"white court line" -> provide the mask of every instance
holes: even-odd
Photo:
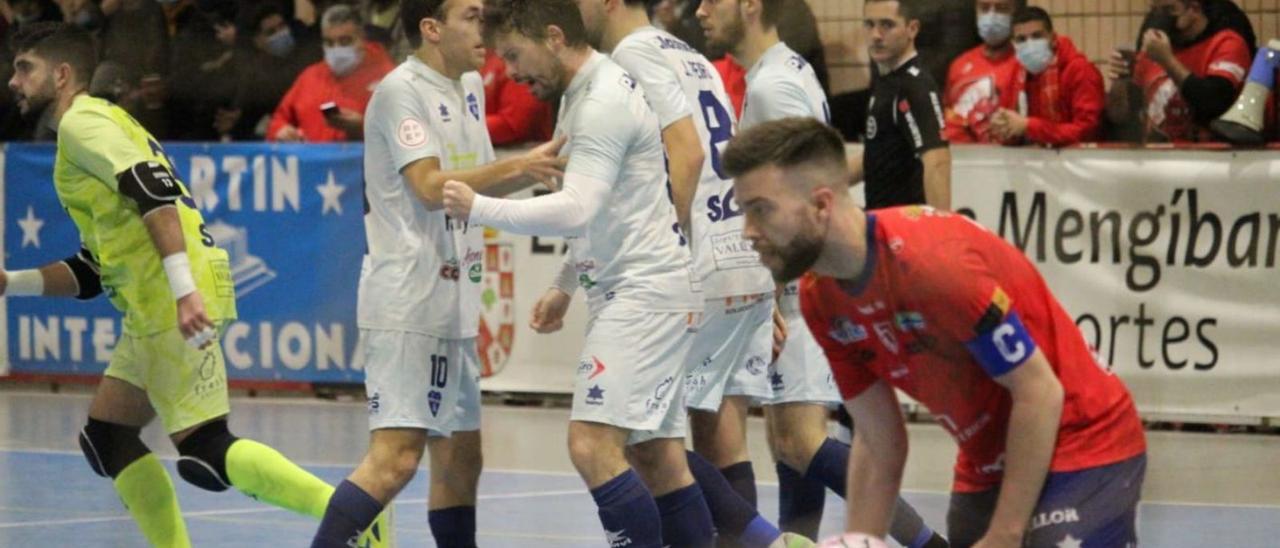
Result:
[[[0,529],[9,529],[27,527],[58,526],[123,521],[132,521],[132,517],[127,515],[104,517],[70,518],[62,519],[0,523]],[[478,500],[496,500],[553,497],[572,495],[586,495],[585,490],[543,491],[519,493],[480,495]],[[187,518],[195,518],[238,515],[285,510],[272,506],[262,507],[184,512],[181,514]],[[393,503],[397,505],[418,505],[427,503],[427,499],[423,498],[398,500]]]

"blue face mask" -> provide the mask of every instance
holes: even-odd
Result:
[[[991,45],[1003,44],[1009,37],[1011,33],[1012,17],[1011,15],[991,11],[980,14],[978,18],[978,28],[980,36],[986,44]]]
[[[292,33],[287,27],[281,29],[266,39],[265,46],[266,50],[271,54],[278,57],[286,57],[294,50],[295,42]]]
[[[1031,39],[1015,46],[1017,59],[1030,74],[1037,75],[1045,71],[1053,61],[1054,53],[1047,38]]]

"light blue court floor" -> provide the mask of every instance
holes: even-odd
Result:
[[[143,547],[143,541],[107,481],[92,474],[74,443],[89,401],[86,396],[0,390],[0,547]],[[1182,433],[1171,440],[1151,436],[1151,467],[1140,521],[1142,546],[1177,548],[1280,546],[1280,440],[1259,436],[1216,437]],[[481,483],[480,546],[543,547],[605,547],[592,502],[564,457],[564,410],[488,407],[484,424],[486,461],[491,464]],[[240,435],[273,444],[328,482],[341,481],[366,448],[363,405],[312,400],[262,400],[234,399],[232,428]],[[270,507],[233,492],[206,493],[175,479],[193,543],[196,547],[307,546],[315,521]],[[946,509],[945,478],[951,457],[936,426],[912,426],[913,457],[908,470],[906,497],[933,526],[942,527]],[[397,546],[434,546],[426,522],[426,470],[404,492],[395,507]],[[760,424],[752,423],[752,450],[760,483],[761,511],[770,518],[777,515],[777,488],[762,445]],[[840,530],[843,501],[831,496],[822,529],[824,536]],[[143,436],[172,470],[173,450],[153,426]],[[1174,499],[1199,497],[1202,503]]]

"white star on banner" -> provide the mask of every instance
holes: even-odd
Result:
[[[347,186],[337,184],[333,171],[329,170],[324,184],[316,187],[317,192],[321,194],[323,200],[322,215],[327,215],[331,210],[336,211],[338,215],[342,215],[343,211],[340,199],[342,194],[345,190]]]
[[[39,232],[45,222],[34,215],[33,207],[29,205],[26,217],[17,221],[22,231],[22,236],[21,247],[24,248],[31,244],[37,248],[41,247]]]

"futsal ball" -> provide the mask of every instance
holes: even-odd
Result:
[[[876,537],[860,533],[847,533],[839,537],[829,538],[818,545],[818,548],[888,548],[888,545],[882,540]]]

